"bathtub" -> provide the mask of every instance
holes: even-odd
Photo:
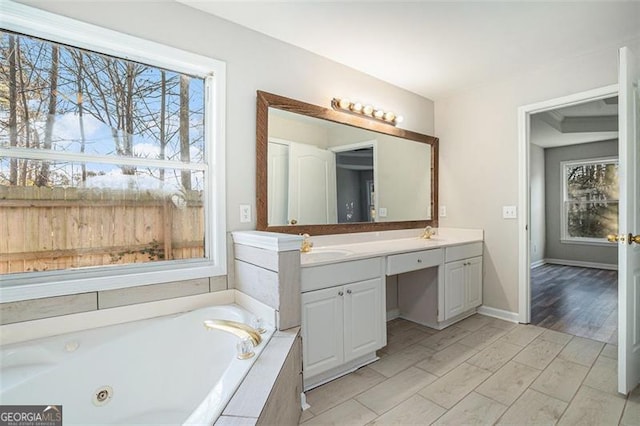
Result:
[[[222,331],[206,329],[202,321],[209,319],[226,319],[250,324],[253,315],[238,306],[233,304],[204,308],[185,313],[99,328],[4,346],[0,351],[0,404],[33,405],[63,405],[63,424],[213,424],[273,334],[270,324],[261,344],[255,348],[256,356],[247,360],[236,359],[237,336]]]

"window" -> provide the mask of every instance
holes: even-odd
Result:
[[[3,288],[1,302],[19,300],[28,292],[31,298],[225,274],[223,133],[224,83],[224,63],[11,3],[7,28],[0,29],[0,236],[0,278]],[[29,26],[24,28],[24,16],[29,16]]]
[[[618,221],[618,158],[603,158],[599,159],[576,161],[561,162],[563,181],[563,241],[593,243],[604,242],[608,234],[617,233]]]

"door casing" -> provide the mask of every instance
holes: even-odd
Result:
[[[518,168],[519,172],[518,185],[518,208],[520,213],[518,220],[518,247],[519,256],[518,265],[519,301],[518,322],[523,323],[530,323],[531,316],[530,287],[530,232],[529,228],[530,220],[530,115],[546,111],[611,97],[618,95],[618,84],[607,86],[519,107],[518,112]]]

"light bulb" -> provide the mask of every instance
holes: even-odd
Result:
[[[363,106],[361,103],[357,102],[350,105],[352,106],[350,107],[352,111],[360,113],[361,111],[362,113]]]
[[[403,122],[404,121],[404,117],[399,115],[395,118],[395,122],[398,123],[398,124]]]
[[[373,114],[374,109],[371,105],[367,105],[365,106],[364,107],[363,112],[365,115],[369,115],[369,116]]]
[[[379,109],[376,109],[374,112],[373,116],[378,119],[382,119],[384,116],[384,111]]]
[[[343,99],[338,99],[338,106],[342,109],[349,109],[350,104],[351,104],[350,100],[346,98],[341,98]]]
[[[389,111],[384,114],[384,120],[387,121],[392,122],[395,118],[396,116],[394,112]]]

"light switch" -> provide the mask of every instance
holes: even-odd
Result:
[[[503,206],[503,218],[508,219],[513,219],[517,218],[517,207],[515,206]]]
[[[446,206],[440,206],[439,209],[439,216],[442,217],[446,217],[447,215],[447,210]]]
[[[379,217],[387,217],[387,208],[380,207],[378,213],[379,213]]]

